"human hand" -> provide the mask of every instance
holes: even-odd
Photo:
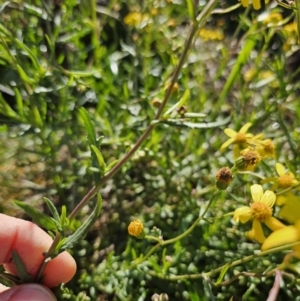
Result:
[[[26,267],[28,273],[34,277],[36,274],[40,265],[44,258],[42,253],[49,249],[53,240],[49,235],[36,225],[27,221],[2,214],[0,214],[0,265],[3,265],[6,271],[17,276],[16,268],[12,260],[12,251],[16,251],[21,258]],[[65,283],[71,280],[76,271],[76,263],[72,256],[67,252],[63,252],[49,262],[44,271],[43,285],[33,283],[20,285],[9,289],[0,284],[0,301],[54,301],[56,300],[53,294],[48,288],[52,288],[57,286],[61,283]]]

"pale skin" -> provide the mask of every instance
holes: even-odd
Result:
[[[52,243],[52,239],[49,235],[36,225],[30,222],[15,218],[0,213],[0,264],[10,273],[16,275],[16,270],[12,260],[12,251],[16,251],[19,255],[24,263],[29,274],[34,277],[43,259],[43,253],[48,250]],[[63,252],[49,262],[44,271],[44,276],[43,285],[33,283],[16,286],[12,288],[8,288],[0,284],[0,301],[57,301],[49,288],[55,287],[72,279],[76,271],[76,263],[72,256],[67,252]]]

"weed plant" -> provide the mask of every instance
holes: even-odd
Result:
[[[300,300],[299,272],[300,210],[299,187],[299,137],[300,133],[298,16],[299,3],[278,3],[273,1],[256,10],[248,3],[182,0],[128,1],[74,1],[20,1],[5,1],[0,6],[0,184],[0,212],[35,221],[53,236],[54,242],[46,254],[34,281],[41,282],[46,261],[66,249],[77,259],[78,271],[73,280],[55,290],[58,300],[155,300]],[[19,273],[9,280],[23,280]],[[7,285],[7,273],[1,272]],[[258,8],[258,2],[253,0],[253,7]]]

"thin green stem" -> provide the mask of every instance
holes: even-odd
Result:
[[[150,124],[145,131],[140,137],[132,148],[124,157],[120,159],[118,163],[101,179],[99,183],[90,190],[79,203],[71,213],[69,217],[70,222],[85,205],[90,199],[94,197],[99,189],[120,170],[123,165],[128,161],[139,148],[141,145],[148,137],[156,125],[151,123]],[[169,99],[170,99],[173,87],[177,80],[184,63],[186,59],[190,49],[196,32],[197,32],[198,26],[197,22],[193,22],[189,31],[189,33],[185,43],[183,51],[180,58],[177,66],[173,74],[170,85],[166,92],[163,100],[153,120],[158,120],[160,117]],[[59,242],[61,238],[61,234],[57,233],[55,238],[50,248],[45,256],[45,259],[49,258],[55,249]],[[39,266],[39,271],[37,275],[39,280],[42,275],[43,271],[47,263],[45,261]],[[210,6],[218,0],[211,0],[209,4]]]
[[[208,272],[199,273],[195,274],[175,275],[167,275],[150,271],[149,272],[150,275],[158,278],[167,280],[171,281],[175,281],[187,279],[195,279],[208,278],[220,272],[225,268],[237,266],[243,263],[248,262],[256,258],[265,256],[274,253],[287,249],[289,249],[295,246],[300,244],[300,241],[297,242],[278,247],[255,254],[247,256],[238,260],[234,261],[231,263],[226,263],[226,264],[219,267]]]
[[[217,190],[212,197],[209,202],[205,210],[194,222],[186,231],[179,235],[171,239],[163,241],[164,240],[159,240],[158,244],[157,244],[149,250],[149,252],[141,259],[139,259],[134,263],[134,267],[147,259],[160,247],[162,247],[173,243],[180,240],[190,234],[198,224],[201,220],[203,220],[206,213],[212,204],[213,201],[220,191],[218,190]],[[146,238],[151,238],[151,236],[146,236]]]

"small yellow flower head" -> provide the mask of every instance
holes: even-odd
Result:
[[[139,238],[144,238],[146,234],[145,235],[144,226],[141,220],[135,220],[131,222],[130,223],[128,227],[128,233],[132,236]]]
[[[154,98],[151,102],[152,106],[155,107],[160,107],[160,106],[162,102],[162,101],[156,98]]]
[[[271,139],[264,139],[256,148],[257,152],[258,151],[262,158],[274,158],[275,160],[275,152],[276,150],[275,145]]]
[[[270,182],[274,184],[271,188],[271,190],[281,189],[282,190],[292,187],[299,184],[299,182],[296,178],[294,174],[290,172],[286,172],[284,166],[280,163],[276,163],[275,168],[278,175],[278,177],[268,177],[261,181],[261,183],[268,183]],[[276,205],[281,205],[284,204],[282,197],[281,197],[280,204],[279,203]]]
[[[237,132],[229,128],[224,129],[224,133],[231,139],[229,139],[224,143],[222,144],[221,149],[222,150],[223,150],[229,146],[231,144],[244,144],[248,141],[246,140],[253,137],[253,135],[251,134],[247,134],[248,129],[250,128],[252,124],[251,123],[247,123]]]
[[[220,30],[214,29],[216,30],[207,29],[203,28],[199,31],[199,35],[204,41],[213,40],[219,40],[219,41],[224,39],[224,33]]]
[[[278,176],[279,176],[277,180],[278,186],[280,188],[284,188],[282,189],[288,188],[293,186],[293,184],[297,184],[297,180],[295,178],[294,174],[289,172],[285,172],[284,166],[282,164],[278,163],[277,162],[275,166]]]
[[[249,147],[240,152],[241,156],[235,162],[235,166],[240,170],[248,170],[252,171],[258,165],[261,160],[261,157],[259,153],[251,147]]]
[[[174,94],[178,92],[179,86],[177,82],[175,83],[174,84],[172,88],[172,94]],[[167,84],[165,88],[165,90],[166,92],[169,88],[171,84],[171,82]]]
[[[233,178],[232,173],[229,167],[224,167],[220,169],[219,169],[217,173],[216,174],[216,187],[221,190],[226,190],[227,188],[230,184]]]
[[[268,25],[277,25],[283,18],[282,14],[277,12],[272,12],[266,16],[262,21],[263,24]]]
[[[261,6],[260,0],[252,0],[252,4],[254,9],[257,10],[258,10],[262,7]],[[243,7],[248,7],[249,5],[249,0],[240,0],[242,4]],[[270,1],[266,0],[265,1],[265,3],[267,3]]]
[[[233,217],[236,222],[240,222],[245,223],[252,219],[253,221],[252,230],[247,233],[248,237],[259,242],[260,243],[264,243],[265,238],[261,223],[265,223],[267,227],[274,231],[286,226],[272,216],[273,208],[276,198],[276,194],[272,191],[268,190],[264,192],[262,186],[257,184],[253,184],[250,188],[253,201],[249,206],[244,206],[236,209]]]

